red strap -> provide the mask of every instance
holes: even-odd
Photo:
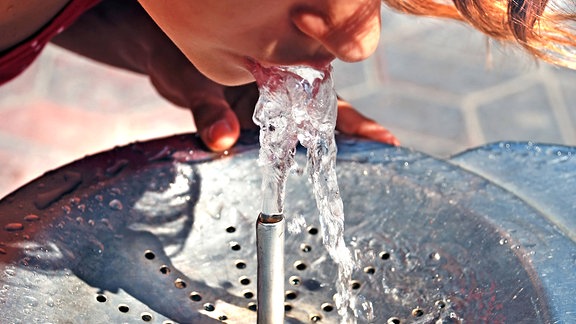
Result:
[[[21,73],[35,60],[42,50],[51,39],[71,25],[79,16],[99,2],[101,0],[71,0],[61,11],[58,15],[51,20],[43,29],[39,31],[34,35],[9,50],[0,57],[0,85],[10,81]]]

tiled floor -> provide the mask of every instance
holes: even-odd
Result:
[[[353,64],[335,63],[335,75],[338,92],[365,113],[391,129],[405,145],[441,158],[468,148],[499,140],[527,140],[576,145],[576,72],[536,63],[511,48],[488,45],[487,39],[464,25],[432,19],[416,18],[385,12],[383,16],[384,33],[377,53],[365,62]],[[90,154],[135,141],[195,130],[192,120],[187,111],[172,106],[157,95],[146,79],[140,76],[106,67],[75,56],[55,47],[49,47],[32,67],[16,80],[0,89],[0,197],[47,171]],[[492,68],[487,67],[488,51],[492,57]]]

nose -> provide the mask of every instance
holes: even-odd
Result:
[[[307,2],[315,5],[307,4],[299,7],[292,12],[291,17],[293,24],[304,34],[318,42],[333,55],[346,62],[354,62],[364,60],[374,52],[378,44],[380,33],[380,12],[381,0],[326,0],[315,2]]]

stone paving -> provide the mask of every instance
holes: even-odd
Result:
[[[336,69],[338,92],[358,108],[390,129],[398,136],[403,145],[440,157],[445,157],[465,149],[500,140],[521,140],[572,145],[576,145],[576,71],[556,67],[536,61],[523,52],[510,45],[504,47],[490,41],[483,35],[462,24],[435,19],[408,17],[386,12],[383,16],[383,33],[380,46],[375,56],[365,62],[349,65],[337,64]]]
[[[521,140],[571,145],[576,145],[576,72],[536,62],[511,46],[500,46],[470,28],[458,23],[435,19],[411,17],[385,11],[383,15],[383,33],[380,46],[375,55],[360,64],[335,63],[335,82],[339,94],[350,101],[363,112],[389,128],[405,146],[442,158],[469,148],[500,140]],[[45,172],[90,154],[128,143],[178,133],[194,131],[193,121],[186,110],[176,108],[158,96],[145,78],[95,63],[50,46],[32,67],[16,80],[0,89],[0,197],[8,193]]]

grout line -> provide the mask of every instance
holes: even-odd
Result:
[[[539,83],[539,74],[538,70],[535,70],[508,80],[486,88],[470,93],[465,96],[465,101],[470,101],[478,105],[503,98],[526,89]]]
[[[552,112],[559,128],[560,133],[563,139],[565,144],[576,144],[575,142],[569,143],[575,139],[576,139],[576,131],[574,130],[574,126],[571,121],[571,117],[569,112],[557,79],[548,67],[541,69],[541,74],[543,78],[542,82],[548,95],[548,99],[552,108]]]
[[[461,104],[462,114],[464,118],[464,122],[469,144],[471,146],[477,146],[486,143],[486,139],[484,135],[478,115],[477,106],[473,101],[464,99]]]

